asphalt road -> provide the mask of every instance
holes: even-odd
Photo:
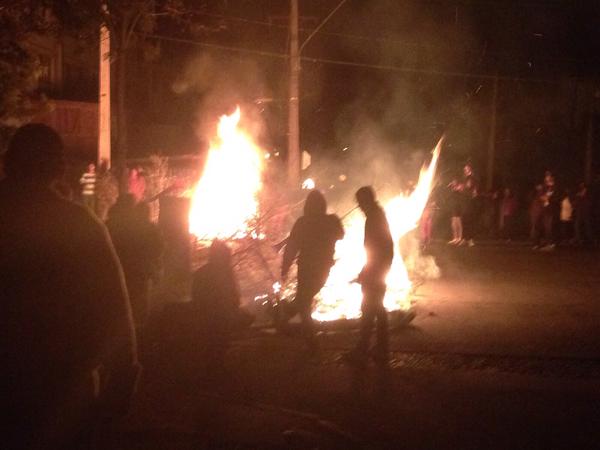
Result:
[[[519,245],[481,245],[471,248],[450,248],[441,244],[432,249],[443,276],[419,288],[416,299],[416,319],[392,335],[393,360],[389,369],[382,370],[370,365],[366,370],[351,369],[338,360],[341,353],[351,347],[357,337],[351,332],[321,334],[322,358],[316,362],[306,357],[300,339],[258,332],[236,342],[227,358],[228,371],[216,380],[204,380],[202,362],[192,348],[154,348],[146,357],[146,373],[130,417],[107,440],[112,448],[287,448],[291,437],[282,435],[285,430],[303,430],[297,448],[309,448],[301,439],[315,439],[324,444],[338,442],[340,448],[483,449],[600,448],[600,258],[598,253],[560,249],[552,253],[539,253]],[[350,442],[335,426],[356,439]]]

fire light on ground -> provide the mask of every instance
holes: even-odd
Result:
[[[211,144],[202,176],[193,191],[189,216],[189,232],[202,241],[216,238],[229,239],[245,237],[248,232],[250,223],[256,216],[258,209],[257,195],[261,188],[261,177],[265,153],[254,143],[253,139],[238,127],[241,115],[239,106],[233,114],[221,116],[217,130],[217,137]]]
[[[350,319],[359,317],[362,294],[360,285],[351,281],[358,275],[366,260],[363,241],[364,237],[364,215],[356,209],[345,221],[345,238],[336,244],[336,263],[332,268],[327,283],[317,298],[318,302],[312,318],[321,321],[327,321],[345,318]],[[392,268],[387,278],[387,291],[384,304],[388,311],[409,308],[412,283],[404,260],[399,253],[399,240],[409,232],[417,227],[432,190],[437,163],[442,142],[442,138],[435,147],[429,167],[422,167],[417,186],[409,196],[400,195],[392,198],[380,200],[385,209],[395,245],[395,256]]]

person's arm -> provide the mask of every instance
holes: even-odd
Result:
[[[281,275],[282,279],[285,279],[293,262],[297,256],[299,251],[300,229],[300,222],[296,221],[288,238],[287,241],[284,252],[281,270]]]

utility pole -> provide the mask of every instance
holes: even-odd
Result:
[[[300,65],[298,34],[298,0],[290,0],[290,58],[289,99],[288,134],[288,139],[287,172],[289,185],[293,187],[298,187],[299,183],[300,161],[299,122],[299,87]]]
[[[98,139],[97,164],[107,163],[107,168],[110,168],[111,162],[111,107],[110,86],[111,82],[110,73],[110,32],[104,23],[100,28],[99,55],[99,98],[98,121]]]
[[[301,68],[300,63],[300,56],[302,51],[307,44],[314,36],[345,3],[348,0],[341,0],[338,4],[321,22],[304,41],[299,48],[298,25],[299,17],[298,4],[298,0],[290,0],[290,68],[289,91],[288,141],[288,183],[294,187],[298,187],[299,183],[300,161],[300,137],[299,114],[299,92],[300,72]]]
[[[584,176],[584,181],[589,185],[592,180],[593,154],[594,144],[594,110],[592,106],[588,114],[588,119],[586,141],[585,155]]]
[[[495,155],[496,133],[497,111],[498,84],[499,80],[497,74],[493,82],[493,88],[491,110],[491,117],[490,130],[488,140],[487,165],[486,166],[486,188],[489,192],[493,187],[494,175]]]

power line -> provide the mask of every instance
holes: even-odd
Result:
[[[365,63],[353,61],[316,57],[301,56],[300,59],[305,62],[362,68],[366,68],[391,72],[402,73],[410,73],[461,78],[478,79],[496,79],[510,81],[521,81],[545,83],[557,83],[557,79],[545,78],[511,77],[511,76],[453,71],[428,69],[410,68],[379,64]],[[206,48],[260,56],[279,59],[289,59],[289,54],[281,53],[251,49],[242,47],[230,46],[201,42],[183,38],[178,38],[155,34],[142,34],[148,38],[186,44]],[[579,77],[567,77],[573,79],[579,79]]]
[[[166,41],[188,44],[196,46],[234,52],[251,54],[259,56],[269,57],[283,59],[287,59],[288,55],[287,54],[246,48],[201,42],[183,38],[179,38],[156,34],[136,33],[148,38]]]
[[[482,48],[467,48],[460,46],[440,43],[434,44],[419,42],[413,42],[402,40],[389,38],[368,36],[351,33],[344,33],[328,31],[323,31],[316,28],[306,28],[300,27],[299,30],[311,36],[315,34],[372,42],[380,44],[390,44],[416,48],[437,49],[447,51],[470,53],[470,54],[481,55]],[[289,28],[288,25],[282,25],[268,21],[264,21],[220,14],[211,13],[200,11],[192,11],[191,14],[217,18],[242,23],[286,30]],[[562,58],[546,58],[536,59],[540,61],[553,62],[557,61],[580,62],[586,62],[578,59],[560,57]],[[510,52],[504,51],[491,51],[487,49],[485,54],[499,56],[510,56]],[[428,2],[437,3],[442,0],[422,0],[426,3]],[[471,2],[466,3],[472,5],[477,3]],[[488,3],[495,4],[493,0]],[[532,6],[535,4],[528,4]]]

